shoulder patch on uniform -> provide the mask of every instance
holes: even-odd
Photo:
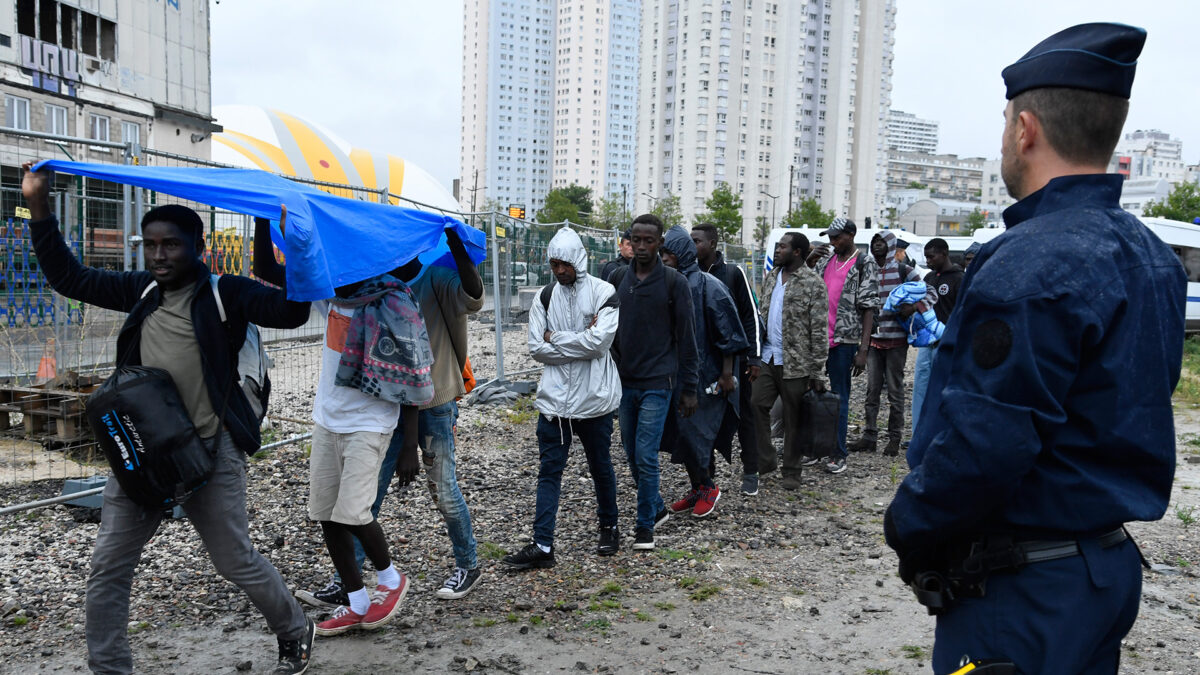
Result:
[[[976,365],[986,370],[997,367],[1007,359],[1012,350],[1013,332],[1009,324],[999,319],[992,319],[984,322],[975,330],[971,346],[973,359]]]

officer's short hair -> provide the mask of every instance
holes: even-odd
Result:
[[[924,248],[927,250],[932,250],[944,253],[949,253],[949,248],[948,243],[943,238],[933,238],[926,243]]]
[[[1024,110],[1030,110],[1041,124],[1048,143],[1059,156],[1072,163],[1107,166],[1120,137],[1128,111],[1129,101],[1118,96],[1080,89],[1052,87],[1032,89],[1021,93],[1011,100],[1013,119]]]

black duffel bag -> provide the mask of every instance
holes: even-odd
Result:
[[[837,393],[827,390],[820,393],[810,389],[803,396],[801,401],[796,442],[796,450],[800,455],[819,458],[834,455],[837,445],[840,398]]]
[[[170,509],[183,502],[209,480],[215,467],[217,438],[207,445],[199,436],[169,373],[163,369],[143,366],[121,366],[87,399],[86,413],[90,426],[121,488],[134,503],[153,508]]]

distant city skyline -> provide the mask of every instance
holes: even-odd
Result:
[[[240,103],[279,109],[321,124],[355,145],[396,154],[423,167],[448,187],[460,171],[462,4],[457,2],[434,3],[411,0],[362,0],[336,12],[319,0],[210,4],[213,105]],[[891,107],[939,122],[940,152],[969,156],[998,157],[1005,94],[999,71],[1045,37],[1067,26],[1086,21],[1118,21],[1145,27],[1150,34],[1139,64],[1126,131],[1158,129],[1181,140],[1186,163],[1200,164],[1200,89],[1187,74],[1196,64],[1193,30],[1200,22],[1200,4],[1179,0],[1133,3],[1110,0],[1013,1],[990,4],[955,2],[951,0],[897,0]]]

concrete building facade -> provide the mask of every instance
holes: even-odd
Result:
[[[905,189],[911,187],[913,183],[919,183],[929,188],[933,197],[965,201],[978,201],[981,197],[983,171],[986,160],[982,158],[961,158],[953,154],[930,155],[922,153],[892,152],[888,154],[887,186],[889,190]]]
[[[481,208],[488,200],[524,207],[529,217],[542,207],[549,189],[575,184],[592,188],[593,198],[618,196],[632,188],[634,164],[639,1],[633,0],[468,0],[464,6],[461,178],[460,199],[467,208]]]
[[[1173,186],[1188,180],[1188,166],[1182,157],[1182,142],[1159,130],[1137,130],[1125,134],[1117,146],[1109,165],[1109,171],[1125,175],[1127,179],[1161,179]]]
[[[20,0],[0,5],[0,89],[4,92],[5,127],[114,142],[137,142],[140,146],[205,159],[210,156],[210,134],[220,129],[212,121],[208,2],[136,0]],[[29,153],[43,151],[42,157],[66,157],[55,145],[39,141],[41,147],[0,135],[0,159],[6,184],[15,181],[19,163],[31,159]],[[120,150],[93,146],[74,149],[74,160],[121,162]]]
[[[886,183],[885,121],[890,106],[895,0],[776,2],[701,0],[643,0],[635,211],[647,211],[658,200],[677,195],[685,218],[704,210],[704,203],[718,184],[726,183],[743,201],[742,242],[752,242],[757,218],[773,224],[783,219],[790,205],[808,196],[816,199],[822,207],[859,220],[881,212]]]
[[[937,154],[939,138],[939,125],[937,121],[922,119],[913,114],[891,109],[888,116],[887,126],[888,140],[887,144],[889,151],[931,154]]]

